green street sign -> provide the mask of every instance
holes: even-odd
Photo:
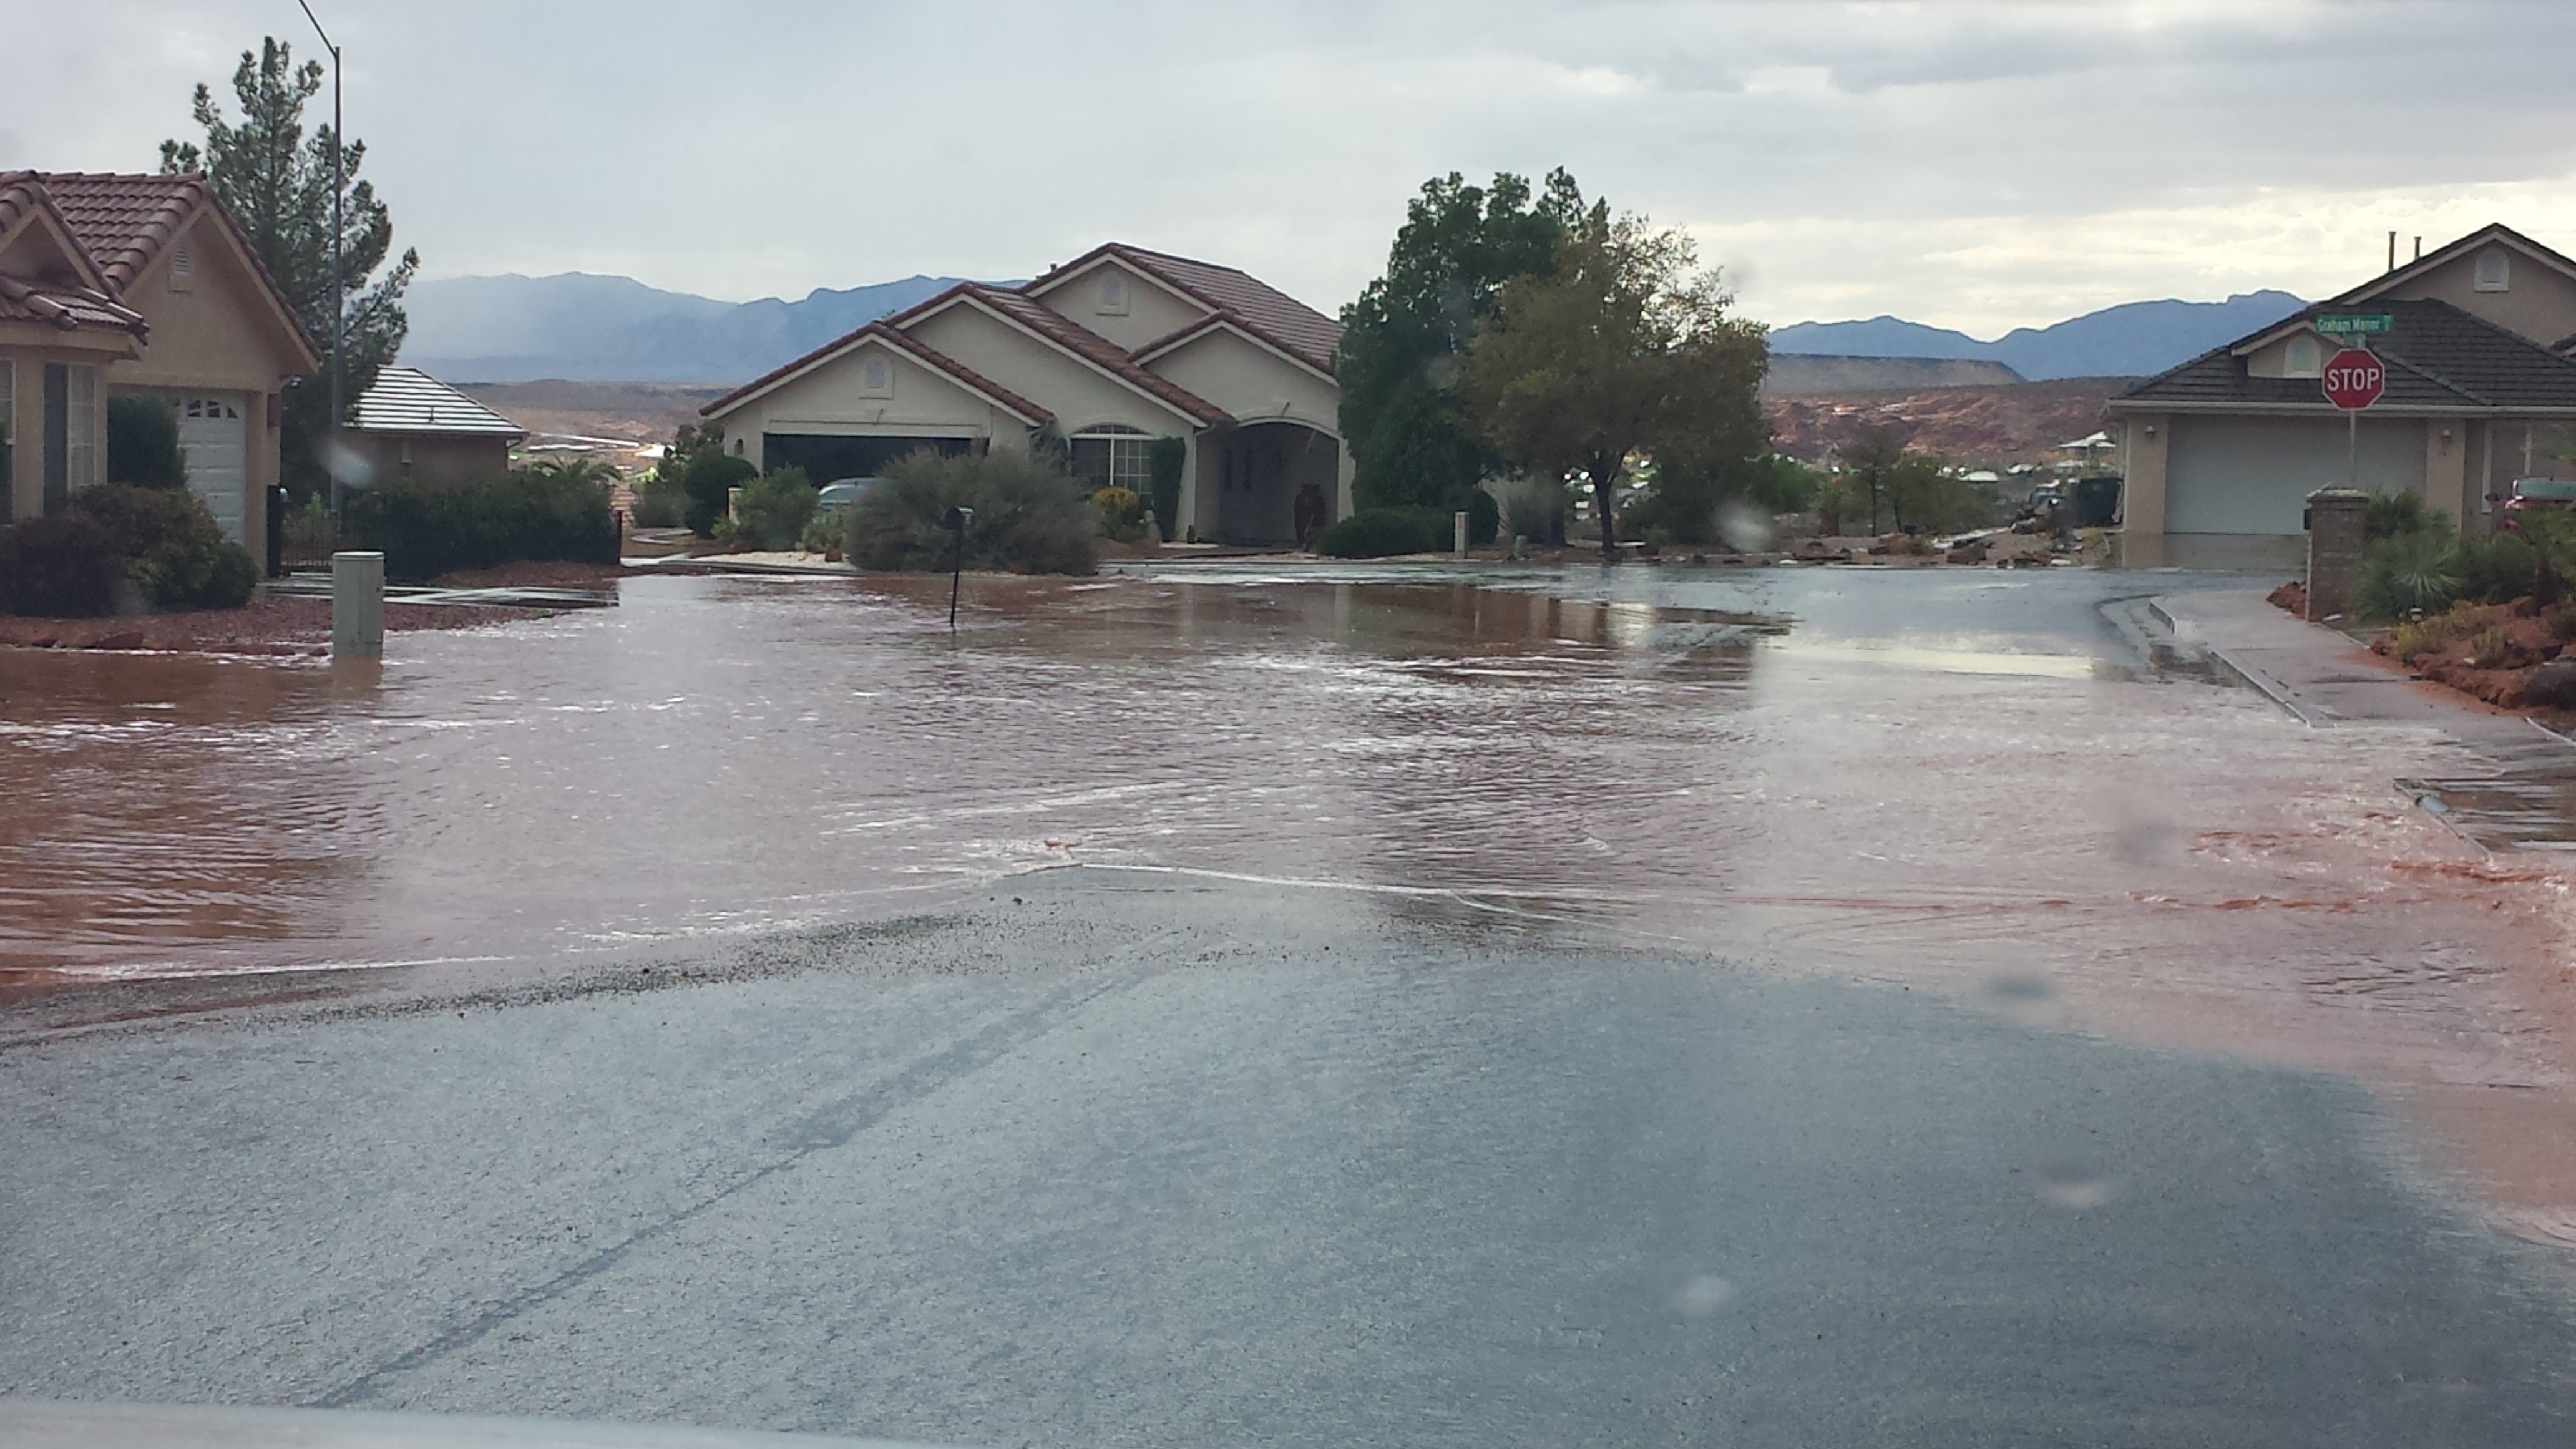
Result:
[[[2323,314],[2311,320],[2309,325],[2319,332],[2340,335],[2354,335],[2388,333],[2393,329],[2395,318],[2390,314]]]

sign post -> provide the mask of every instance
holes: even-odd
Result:
[[[2337,352],[2326,364],[2322,373],[2322,391],[2327,400],[2346,414],[2348,421],[2348,483],[2357,490],[2357,426],[2359,413],[2374,404],[2384,392],[2386,380],[2384,364],[2364,347],[2347,347]],[[2336,321],[2379,320],[2358,318],[2332,318]]]

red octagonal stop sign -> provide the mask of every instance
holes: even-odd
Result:
[[[2347,348],[2336,353],[2327,363],[2322,374],[2323,390],[2326,399],[2341,410],[2356,411],[2368,408],[2383,394],[2386,379],[2384,365],[2375,355],[2365,349]]]

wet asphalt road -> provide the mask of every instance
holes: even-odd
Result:
[[[2052,1444],[2564,1444],[2576,1334],[2553,1260],[2486,1231],[2408,1168],[2363,1089],[2330,1077],[2112,1045],[1894,986],[1840,984],[1425,899],[1091,869],[1031,877],[949,915],[510,993],[247,1012],[18,1040],[0,1058],[0,1394],[337,1405],[691,1422],[995,1445]]]

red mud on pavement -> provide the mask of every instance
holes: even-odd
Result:
[[[610,956],[932,907],[1019,870],[1070,864],[1197,869],[1347,887],[1352,910],[1399,911],[1402,891],[1449,891],[1531,938],[1612,936],[1708,955],[1712,969],[1824,971],[1942,993],[2021,1019],[2357,1074],[2394,1092],[2523,1232],[2551,1238],[2576,1212],[2575,990],[2568,973],[2568,877],[2545,858],[2484,855],[2391,787],[2397,778],[2459,770],[2458,748],[2429,730],[2304,728],[2250,690],[2164,681],[1995,638],[1838,638],[1766,612],[1680,609],[1437,583],[1225,584],[1156,580],[976,580],[976,608],[954,643],[944,627],[945,581],[660,579],[628,583],[623,606],[468,633],[395,635],[381,676],[240,660],[0,650],[0,988],[259,976],[262,995],[315,989],[292,969],[428,961],[465,974],[550,975]]]

